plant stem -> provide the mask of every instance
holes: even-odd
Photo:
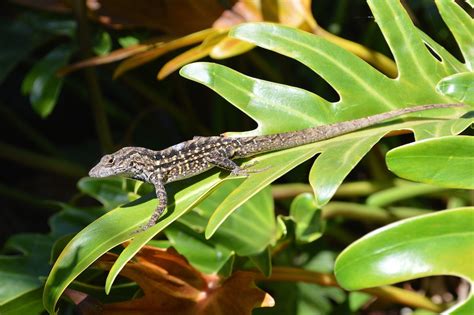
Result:
[[[97,133],[103,152],[109,152],[112,150],[112,138],[107,117],[104,103],[96,74],[95,69],[91,68],[86,68],[83,70],[90,97],[91,104],[94,115]],[[91,43],[87,18],[87,12],[85,0],[72,0],[72,6],[78,25],[78,30],[79,44],[82,57],[85,59],[91,56]]]
[[[367,205],[382,207],[394,203],[398,201],[416,197],[421,195],[425,195],[439,192],[447,190],[447,188],[440,187],[424,184],[409,184],[403,186],[390,188],[376,193],[370,196],[367,200]]]
[[[391,186],[389,182],[380,182],[360,181],[358,182],[354,182],[342,184],[338,189],[335,194],[336,197],[361,197],[370,195],[380,190]],[[297,183],[290,184],[277,184],[271,186],[273,198],[278,199],[282,199],[294,197],[302,193],[308,192],[311,193],[313,192],[312,188],[309,184]]]
[[[58,151],[54,145],[45,137],[41,133],[19,117],[12,111],[6,106],[2,103],[0,103],[0,114],[5,120],[16,128],[20,132],[26,136],[26,137],[43,151],[52,155],[58,155]]]
[[[322,216],[325,220],[334,217],[342,217],[365,222],[388,223],[395,221],[429,213],[431,213],[431,210],[423,209],[407,208],[395,207],[388,210],[379,207],[362,204],[345,202],[331,202],[323,207]]]
[[[297,183],[293,183],[291,184],[280,184],[272,185],[271,187],[272,191],[272,195],[274,199],[282,199],[294,197],[302,193],[311,193],[313,192],[312,188],[309,184]]]
[[[272,275],[267,278],[260,273],[256,273],[255,280],[258,281],[279,281],[300,282],[311,283],[326,286],[340,287],[332,274],[326,274],[298,268],[286,267],[277,267],[279,266],[273,268]],[[444,310],[442,307],[432,302],[426,297],[417,293],[391,286],[373,288],[365,289],[359,291],[365,292],[378,297],[382,299],[416,308],[421,308],[436,312],[440,312]]]
[[[32,206],[30,210],[36,210],[40,209],[48,210],[52,212],[61,209],[56,203],[33,196],[29,193],[15,189],[11,188],[3,183],[0,183],[0,196],[4,196],[6,198],[12,199],[21,203]]]
[[[49,157],[27,150],[15,147],[6,143],[0,142],[0,157],[30,167],[37,169],[49,171],[62,175],[76,178],[81,177],[87,174],[86,170],[81,166],[71,162],[56,158]]]
[[[384,209],[377,207],[354,203],[344,202],[331,202],[323,207],[322,216],[325,219],[342,216],[343,217],[362,221],[366,222],[368,221],[372,222],[385,223],[390,222],[396,220],[389,212]]]

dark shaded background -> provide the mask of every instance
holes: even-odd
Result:
[[[76,187],[78,176],[66,176],[26,165],[25,159],[36,159],[35,155],[29,153],[45,154],[21,132],[21,126],[26,126],[50,141],[57,151],[56,158],[72,162],[87,170],[99,159],[102,153],[99,145],[90,104],[90,95],[82,72],[76,72],[67,77],[57,104],[50,116],[42,120],[32,109],[28,97],[21,94],[21,82],[32,66],[46,53],[63,41],[70,40],[58,38],[39,47],[10,72],[0,87],[0,150],[5,150],[5,143],[9,149],[22,149],[21,158],[7,157],[0,152],[1,169],[0,176],[0,245],[11,235],[22,232],[45,232],[49,230],[47,220],[58,208],[45,200],[68,201],[79,196]],[[255,123],[228,104],[213,92],[206,88],[182,78],[176,72],[161,82],[155,79],[158,68],[183,50],[170,53],[129,73],[117,80],[112,80],[112,74],[116,64],[102,66],[95,69],[103,97],[107,104],[107,110],[115,147],[120,147],[129,144],[159,149],[199,135],[213,135],[232,130],[245,130],[255,128]],[[313,4],[314,17],[322,27],[341,36],[391,56],[365,1],[353,1],[315,0]],[[311,90],[330,100],[338,99],[333,90],[313,73],[295,61],[261,49],[255,49],[249,53],[218,62],[249,75]],[[406,1],[413,19],[418,26],[459,58],[459,54],[451,34],[447,31],[432,1],[414,0]],[[0,23],[12,23],[24,13],[54,18],[58,15],[29,9],[9,2],[0,2]],[[285,176],[282,181],[306,181],[308,165],[302,165],[294,172]],[[161,33],[144,29],[129,31],[108,30],[113,39],[128,33],[149,37]],[[20,36],[5,38],[0,26],[1,45],[6,48],[11,42],[24,40]],[[91,34],[105,28],[101,25],[91,22]],[[177,119],[163,104],[175,108],[181,118]],[[81,60],[78,53],[72,60]],[[64,19],[73,18],[67,15],[60,15]]]

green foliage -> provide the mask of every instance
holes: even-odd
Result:
[[[72,52],[70,47],[63,45],[64,46],[59,46],[50,52],[33,67],[24,79],[22,86],[22,93],[30,95],[30,101],[34,109],[41,117],[45,117],[49,115],[53,109],[57,101],[64,79],[57,77],[56,73],[61,67],[66,65]]]
[[[473,228],[474,216],[474,207],[447,210],[394,223],[365,236],[345,249],[336,260],[335,273],[339,284],[344,288],[350,290],[358,290],[371,287],[380,286],[432,275],[454,275],[464,277],[472,283],[474,275],[474,267],[470,258],[474,249],[473,242],[474,232]],[[465,314],[458,310],[455,314]],[[471,291],[470,303],[473,299]]]
[[[449,76],[441,80],[437,85],[437,90],[444,95],[451,97],[456,100],[468,104],[474,104],[474,73],[470,72],[466,72],[464,73],[460,73]]]
[[[400,177],[411,180],[435,185],[444,187],[468,189],[474,189],[474,176],[469,176],[469,174],[474,175],[473,167],[474,163],[472,152],[474,152],[474,139],[469,136],[459,136],[455,137],[445,137],[425,140],[396,148],[387,153],[387,165],[390,170]]]
[[[146,245],[177,250],[193,267],[206,274],[229,276],[236,270],[258,270],[268,278],[260,278],[278,302],[275,309],[259,310],[255,313],[330,314],[356,312],[369,304],[375,291],[348,293],[331,282],[316,282],[315,272],[329,278],[335,273],[339,285],[348,290],[362,290],[431,275],[456,275],[473,281],[474,271],[468,261],[473,249],[473,208],[469,208],[469,192],[460,189],[472,189],[472,137],[458,135],[469,127],[474,120],[466,111],[473,108],[472,37],[472,20],[455,2],[437,0],[441,16],[454,36],[465,62],[461,62],[415,26],[398,1],[368,0],[369,5],[400,71],[396,78],[389,78],[348,51],[314,34],[269,23],[246,23],[230,31],[232,37],[300,62],[328,83],[340,98],[332,102],[308,90],[254,78],[222,65],[200,62],[182,67],[180,74],[211,89],[258,124],[254,130],[225,134],[229,136],[261,135],[295,130],[353,119],[398,108],[422,104],[462,102],[469,105],[461,109],[434,110],[415,114],[339,137],[304,146],[257,156],[239,163],[258,163],[254,168],[264,170],[244,178],[229,177],[227,172],[214,170],[191,179],[167,185],[169,205],[156,226],[142,233],[132,234],[147,221],[157,202],[152,185],[121,178],[94,179],[84,178],[77,183],[80,193],[71,203],[52,203],[61,210],[49,219],[51,233],[47,235],[16,235],[7,242],[0,260],[0,284],[9,291],[0,289],[0,314],[40,313],[45,308],[51,315],[57,311],[59,301],[68,287],[90,294],[105,302],[118,297],[129,299],[137,293],[137,284],[116,280],[129,261]],[[56,72],[76,50],[70,43],[75,28],[66,21],[45,20],[44,26],[22,20],[10,25],[0,35],[22,34],[31,45],[18,42],[0,52],[0,82],[21,61],[36,48],[59,35],[67,38],[65,43],[45,49],[31,67],[22,84],[23,93],[29,94],[34,110],[43,118],[53,111],[64,80],[56,77]],[[301,164],[309,170],[309,184],[288,193],[292,200],[278,198],[270,186],[277,180],[292,180],[293,173],[302,172]],[[97,55],[111,50],[112,32],[98,31],[94,46]],[[396,301],[414,308],[438,309],[429,302],[417,300],[402,290],[405,295]],[[118,254],[108,273],[95,269],[100,258],[109,251]],[[398,138],[379,141],[393,131],[412,131],[416,141],[406,145]],[[296,268],[300,274],[282,279],[296,283],[266,283],[281,276],[280,266]],[[107,113],[121,123],[130,120],[125,111],[110,102]],[[125,47],[136,43],[136,37],[123,35],[118,41]],[[354,243],[355,238],[380,226],[402,218],[410,218],[377,229]],[[468,302],[459,305],[456,311],[462,315],[473,303],[472,293]],[[82,199],[96,201],[96,206],[80,207]],[[137,116],[127,133],[131,134],[142,118]],[[344,184],[347,177],[367,180]],[[387,151],[386,162],[391,173],[384,167],[383,158]],[[447,210],[433,211],[441,203]],[[394,175],[414,181],[408,182],[397,179]],[[284,75],[295,79],[297,72]],[[105,278],[106,297],[101,285]],[[16,57],[11,51],[22,49]],[[214,113],[225,110],[213,107]],[[146,90],[146,98],[154,94]],[[50,271],[49,260],[55,262]],[[139,115],[148,115],[148,108]]]
[[[295,238],[297,242],[308,243],[313,242],[323,235],[325,224],[321,217],[321,210],[316,205],[313,195],[308,193],[306,193],[298,196],[294,199],[290,207],[290,219],[295,222]]]

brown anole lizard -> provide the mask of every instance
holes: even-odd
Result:
[[[245,158],[267,152],[281,150],[315,142],[335,137],[376,124],[389,119],[410,113],[432,109],[465,106],[462,104],[431,104],[399,109],[358,119],[289,132],[267,135],[243,137],[229,137],[221,136],[197,137],[162,150],[156,151],[140,147],[125,147],[114,153],[103,156],[98,164],[90,170],[89,176],[98,178],[118,175],[143,181],[154,185],[158,201],[158,205],[148,222],[140,231],[143,231],[154,225],[165,209],[167,204],[167,195],[164,185],[171,182],[194,176],[215,167],[230,171],[232,175],[247,175],[247,167],[243,168],[236,164],[233,159]]]

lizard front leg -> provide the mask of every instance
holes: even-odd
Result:
[[[163,181],[160,179],[156,179],[152,181],[152,183],[155,187],[156,195],[158,200],[158,204],[155,210],[146,225],[140,227],[136,232],[136,233],[145,231],[155,225],[157,220],[158,220],[164,211],[167,205],[167,194],[164,185]]]

